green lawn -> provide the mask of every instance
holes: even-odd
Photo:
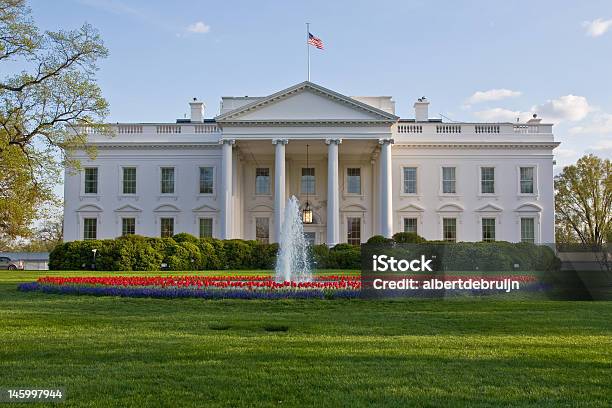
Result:
[[[171,300],[49,295],[16,292],[16,283],[36,279],[38,272],[0,272],[0,386],[66,387],[67,395],[65,407],[250,406],[493,406],[607,406],[612,399],[612,302],[499,301],[468,299],[445,301],[428,300],[370,301],[353,300],[211,301],[195,299]],[[55,274],[88,275],[87,271]]]

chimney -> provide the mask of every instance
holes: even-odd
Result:
[[[429,102],[424,96],[420,98],[414,103],[415,114],[415,118],[416,122],[427,122],[429,118],[428,117],[428,108]]]
[[[192,102],[189,103],[191,108],[191,122],[203,122],[203,119],[205,106],[204,102],[199,101],[194,97]]]

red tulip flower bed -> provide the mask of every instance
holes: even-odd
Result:
[[[360,276],[339,276],[335,275],[321,276],[310,282],[275,282],[271,276],[258,275],[256,276],[169,276],[165,277],[159,276],[152,277],[130,276],[86,277],[43,277],[38,279],[39,283],[59,285],[95,285],[129,287],[159,287],[164,288],[168,287],[227,288],[238,288],[257,289],[262,288],[276,290],[289,288],[312,289],[330,289],[334,290],[347,289],[359,289],[361,285]]]
[[[262,299],[313,298],[317,299],[356,298],[362,294],[362,283],[361,276],[332,275],[318,276],[309,282],[276,282],[271,276],[259,275],[229,276],[115,276],[95,277],[91,276],[73,277],[41,277],[35,282],[20,284],[19,291],[37,291],[47,293],[105,296],[140,297],[171,298],[191,297],[210,299]],[[455,281],[460,279],[464,281],[475,280],[499,281],[510,278],[523,284],[535,284],[535,277],[527,275],[475,277],[446,275],[436,278],[445,281]],[[427,296],[427,293],[396,292],[394,296]],[[423,282],[434,277],[430,275],[411,275],[412,279]],[[370,288],[372,276],[366,279],[363,288]],[[474,295],[487,294],[476,291]],[[446,292],[450,294],[456,291]]]
[[[262,298],[266,299],[287,298],[354,298],[359,296],[361,281],[359,276],[350,276],[334,275],[320,276],[309,282],[276,282],[272,277],[263,275],[251,276],[196,276],[118,276],[96,277],[41,277],[35,282],[20,285],[19,289],[23,291],[40,291],[48,293],[104,295],[135,297],[154,297],[175,298],[179,297],[218,298],[238,298],[243,299]]]

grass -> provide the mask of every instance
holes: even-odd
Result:
[[[66,387],[67,399],[64,407],[267,406],[492,406],[607,406],[612,399],[612,302],[494,301],[485,299],[370,301],[324,301],[302,300],[262,301],[206,301],[195,299],[173,300],[51,295],[16,292],[17,283],[36,279],[40,275],[85,275],[89,272],[0,272],[0,387]]]

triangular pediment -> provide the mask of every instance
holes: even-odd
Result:
[[[191,210],[194,212],[216,212],[219,210],[215,208],[205,204]]]
[[[398,212],[420,212],[424,211],[424,208],[416,204],[412,203],[398,210]]]
[[[358,204],[350,204],[342,208],[342,211],[345,212],[354,212],[367,211],[367,208],[362,205]]]
[[[114,210],[116,212],[139,212],[143,211],[141,209],[130,204],[126,204],[126,205],[120,207]]]
[[[164,204],[160,205],[153,210],[155,212],[180,212],[180,209],[176,206],[172,204]]]
[[[464,207],[457,203],[447,203],[442,205],[436,210],[439,212],[460,212],[464,211]]]
[[[362,122],[385,123],[391,124],[397,120],[397,116],[338,93],[310,82],[304,82],[264,98],[259,99],[251,103],[220,115],[215,118],[218,124],[288,122],[308,123],[315,122]]]
[[[481,207],[476,210],[478,212],[500,212],[504,210],[500,207],[496,205],[489,203]]]
[[[250,208],[249,211],[254,212],[273,212],[274,210],[274,208],[270,206],[263,204],[259,204]]]
[[[526,203],[519,206],[519,207],[514,210],[517,212],[540,212],[542,211],[542,207],[537,204],[533,203]]]
[[[103,208],[96,204],[85,204],[77,209],[76,211],[79,212],[102,212],[103,210]]]

